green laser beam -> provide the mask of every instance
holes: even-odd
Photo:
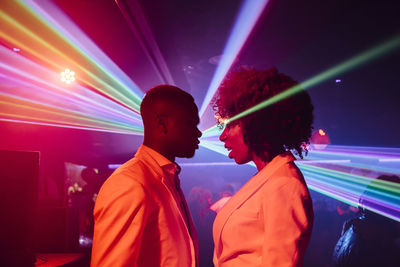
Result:
[[[305,81],[300,83],[273,97],[258,104],[253,107],[246,110],[240,113],[229,119],[228,123],[248,115],[254,112],[267,107],[273,104],[291,96],[303,90],[307,90],[339,74],[342,74],[351,70],[361,65],[373,60],[399,47],[400,45],[400,35],[397,36],[386,42],[373,48],[363,52],[331,68]]]
[[[342,180],[366,186],[370,184],[373,180],[374,184],[370,187],[377,189],[396,194],[400,194],[400,184],[382,180],[378,180],[369,178],[359,175],[347,173],[326,168],[301,164],[298,165],[301,170],[310,171],[314,173],[332,177]]]
[[[377,46],[360,53],[357,55],[319,74],[290,88],[285,91],[266,100],[228,119],[225,123],[226,124],[269,106],[293,95],[303,90],[307,90],[337,75],[342,74],[384,55],[394,50],[400,46],[400,35],[396,35],[395,37]],[[204,137],[209,137],[221,133],[217,126],[213,126],[203,131]]]

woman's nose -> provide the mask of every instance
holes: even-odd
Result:
[[[225,141],[227,136],[226,135],[226,128],[227,130],[226,126],[225,128],[221,134],[219,138],[221,142],[222,141]]]

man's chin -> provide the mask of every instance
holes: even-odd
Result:
[[[178,157],[183,158],[190,158],[194,157],[195,153],[195,150],[189,152],[183,153],[180,155],[178,155]]]

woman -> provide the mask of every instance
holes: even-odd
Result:
[[[215,244],[214,263],[216,267],[233,266],[301,266],[303,257],[310,238],[313,220],[312,202],[302,174],[294,163],[295,159],[290,150],[294,151],[300,157],[308,150],[306,146],[311,135],[313,119],[313,107],[308,93],[304,91],[236,120],[228,121],[220,137],[229,153],[229,157],[234,159],[237,164],[243,164],[253,161],[258,171],[227,203],[219,212],[213,225],[213,236]],[[219,88],[214,104],[216,115],[222,122],[296,85],[295,81],[274,69],[259,71],[250,69],[239,71],[228,76]]]

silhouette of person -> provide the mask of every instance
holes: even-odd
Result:
[[[213,248],[212,231],[212,225],[215,218],[215,212],[209,209],[212,201],[211,193],[207,190],[200,187],[193,187],[190,192],[188,198],[188,204],[193,218],[194,224],[197,230],[199,238],[199,267],[212,267]]]
[[[333,266],[340,267],[360,267],[369,266],[390,267],[398,266],[400,261],[400,248],[396,241],[400,236],[400,223],[371,211],[369,209],[374,208],[380,210],[385,209],[388,211],[386,207],[373,200],[378,194],[384,192],[384,190],[379,189],[378,185],[380,180],[400,183],[400,178],[396,176],[381,175],[369,184],[361,197],[359,201],[360,216],[349,220],[344,223],[343,228],[342,235],[339,239],[334,249],[332,260]],[[396,217],[400,215],[398,211],[392,210],[388,213],[397,212]],[[398,200],[400,198],[397,193]]]
[[[144,141],[133,158],[118,168],[105,182],[99,192],[95,205],[94,214],[95,222],[91,266],[169,266],[177,267],[198,266],[198,238],[187,205],[180,187],[178,175],[181,168],[174,162],[176,157],[193,157],[198,146],[201,133],[197,127],[199,120],[197,107],[192,96],[184,91],[174,86],[166,85],[161,85],[148,90],[141,104],[140,110],[144,126]]]
[[[258,173],[245,183],[217,214],[213,228],[213,236],[215,244],[214,263],[215,267],[226,266],[300,266],[311,235],[313,220],[313,211],[311,198],[302,174],[294,163],[295,158],[289,150],[294,150],[301,158],[311,135],[313,119],[313,106],[310,98],[306,91],[302,91],[239,119],[228,121],[234,116],[297,85],[297,82],[273,68],[268,70],[242,69],[229,75],[219,88],[214,103],[217,118],[226,124],[220,138],[229,152],[229,157],[234,159],[237,164],[245,164],[251,161],[256,165]]]
[[[101,179],[98,169],[91,167],[87,167],[81,171],[81,176],[86,183],[81,192],[83,196],[85,196],[84,202],[81,208],[80,229],[80,233],[85,235],[85,239],[89,237],[89,239],[93,237],[93,231],[94,223],[93,212],[95,200],[103,181]],[[86,246],[90,245],[90,242],[84,242],[87,243]]]
[[[228,184],[224,184],[221,188],[219,193],[220,199],[219,199],[214,203],[211,205],[210,209],[214,211],[216,213],[218,213],[226,203],[232,196],[234,193],[234,189],[232,185]]]

